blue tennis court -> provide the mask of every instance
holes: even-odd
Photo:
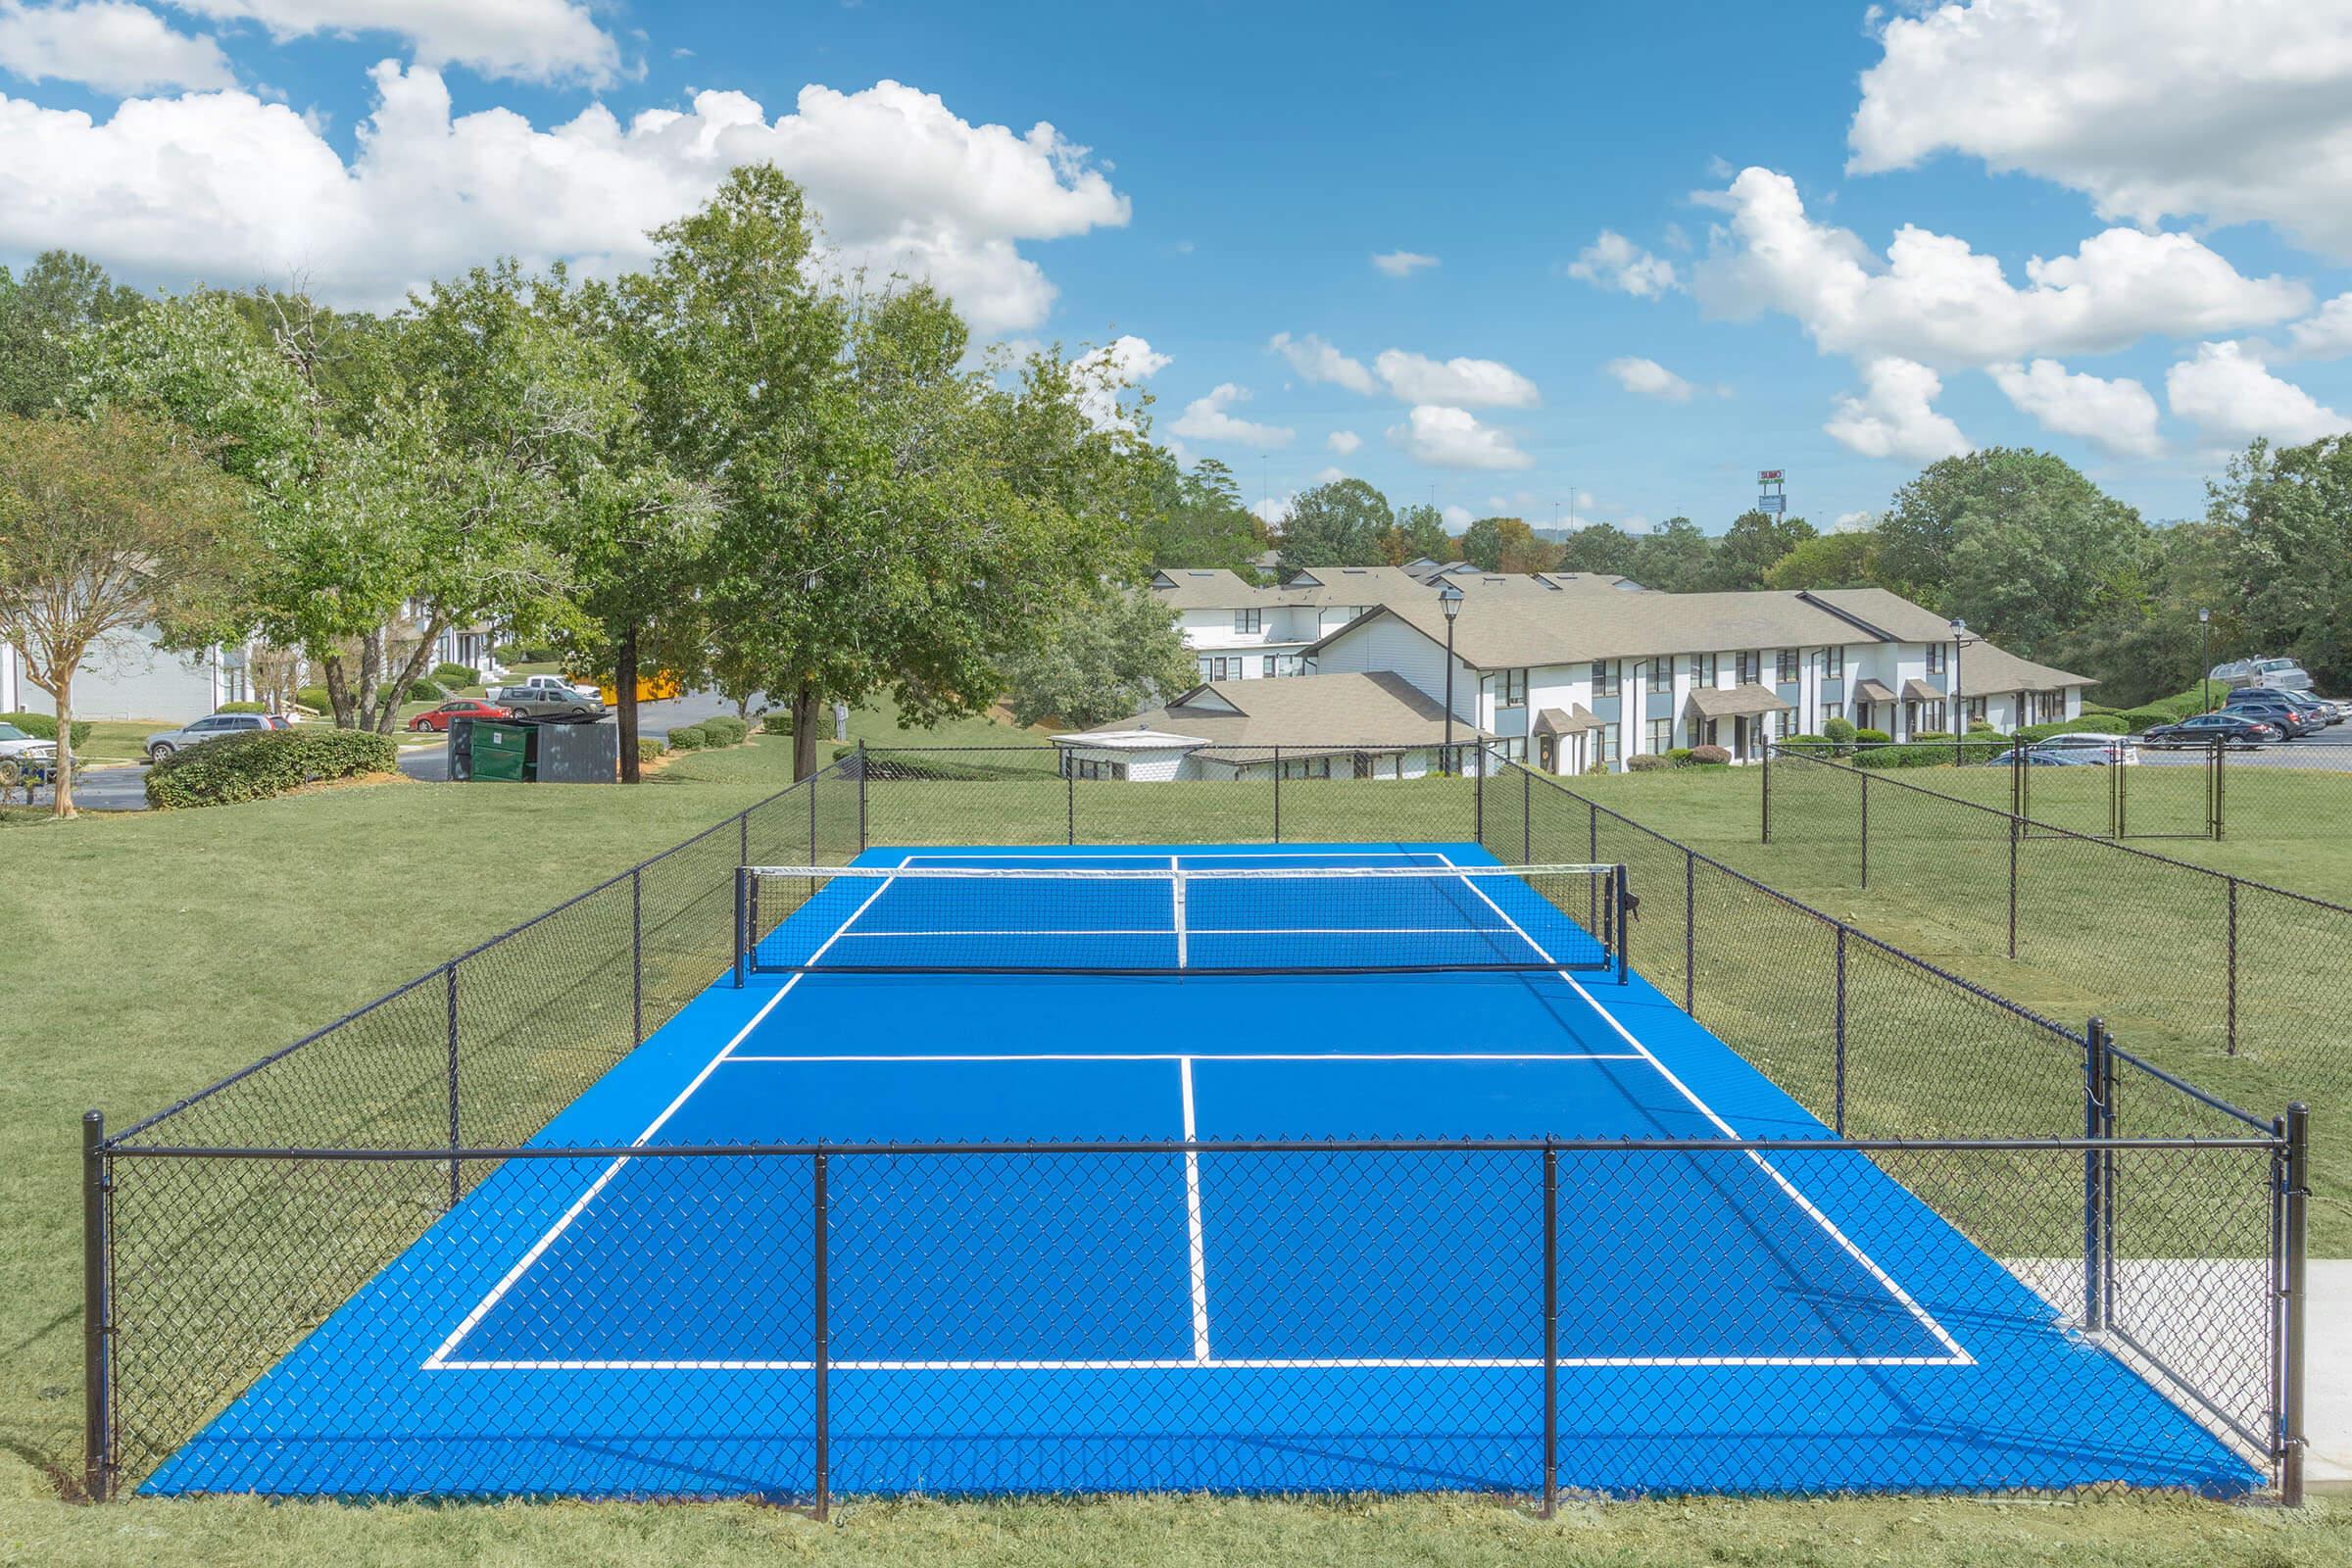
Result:
[[[823,1306],[829,1475],[835,1492],[1535,1490],[1544,1474],[1546,1159],[1536,1150],[1300,1151],[1183,1147],[1255,1140],[1829,1139],[1829,1130],[1638,976],[1619,977],[1600,886],[1505,874],[1475,845],[1338,845],[1298,853],[1245,847],[868,852],[867,873],[767,888],[743,984],[718,982],[547,1127],[537,1145],[634,1152],[505,1162],[143,1485],[147,1493],[809,1495],[816,1462],[818,1308]],[[2261,1485],[2257,1470],[1860,1152],[1642,1149],[1557,1152],[1549,1195],[1560,1484],[1598,1492],[1967,1490],[2122,1481],[2233,1494]],[[659,1151],[823,1142],[849,1151],[814,1158]],[[1005,1152],[985,1144],[1085,1143],[1085,1152]],[[1063,972],[888,972],[999,964]]]

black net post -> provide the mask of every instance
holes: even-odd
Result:
[[[830,1498],[829,1411],[829,1278],[828,1157],[820,1146],[811,1156],[812,1227],[811,1285],[812,1338],[811,1346],[813,1450],[812,1513],[819,1522],[828,1519]]]
[[[752,874],[749,865],[739,864],[736,869],[731,947],[732,958],[731,973],[734,989],[745,987],[748,955],[749,902]]]
[[[449,1164],[449,1205],[454,1208],[460,1199],[461,1163],[454,1152],[462,1147],[460,1084],[460,1021],[458,984],[458,964],[454,961],[446,965],[447,1098],[449,1146],[453,1152]]]
[[[2310,1189],[2308,1108],[2302,1102],[2291,1103],[2278,1125],[2285,1147],[2280,1160],[2281,1303],[2278,1441],[2280,1498],[2286,1506],[2300,1506],[2304,1500],[2306,1337],[2308,1313],[2307,1279],[2307,1208]]]
[[[1835,930],[1834,1094],[1835,1130],[1839,1138],[1845,1137],[1845,1111],[1847,1065],[1847,927],[1840,922]]]
[[[108,1171],[103,1114],[92,1108],[82,1119],[84,1401],[83,1486],[86,1497],[95,1503],[110,1499],[113,1475],[111,1319],[109,1283],[112,1273]]]
[[[1543,1517],[1550,1519],[1556,1514],[1557,1491],[1558,1413],[1557,1398],[1559,1291],[1558,1270],[1558,1153],[1548,1141],[1543,1153],[1544,1251],[1544,1414]]]
[[[1634,902],[1630,893],[1628,866],[1620,862],[1612,870],[1616,977],[1620,985],[1628,983],[1631,916]]]

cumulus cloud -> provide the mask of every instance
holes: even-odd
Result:
[[[1606,290],[1620,291],[1636,297],[1654,299],[1682,287],[1675,264],[1639,246],[1617,232],[1604,228],[1592,243],[1584,248],[1566,270],[1569,275]]]
[[[1078,389],[1082,413],[1101,429],[1133,429],[1135,424],[1119,407],[1119,393],[1140,383],[1172,363],[1171,357],[1154,351],[1146,339],[1133,335],[1124,335],[1076,357],[1066,368],[1072,385]]]
[[[1328,466],[1313,475],[1313,482],[1317,484],[1331,483],[1348,477],[1347,471],[1335,466]]]
[[[1939,377],[1925,365],[1893,357],[1881,357],[1863,367],[1865,388],[1862,394],[1843,393],[1837,396],[1825,432],[1843,445],[1867,458],[1894,457],[1922,464],[1971,451],[1971,446],[1952,420],[1935,411],[1933,401],[1942,391]]]
[[[562,258],[597,273],[640,264],[651,254],[646,231],[693,208],[737,164],[769,161],[805,185],[825,222],[832,265],[925,277],[951,295],[982,334],[1034,325],[1045,318],[1056,290],[1018,245],[1126,223],[1130,206],[1081,148],[1043,122],[1024,132],[962,121],[937,97],[889,80],[854,93],[805,86],[793,112],[769,121],[758,101],[733,91],[698,93],[689,111],[648,110],[623,122],[599,103],[544,131],[504,108],[453,117],[450,92],[438,72],[385,62],[371,73],[378,97],[349,164],[296,112],[240,90],[125,100],[107,121],[0,96],[0,251],[74,247],[137,281],[236,283],[303,275],[323,298],[340,305],[384,305],[423,281],[506,253],[537,268]]]
[[[1390,348],[1377,355],[1373,365],[1394,395],[1409,403],[1448,405],[1454,407],[1532,407],[1540,401],[1535,382],[1499,362],[1457,357],[1442,363],[1414,353]]]
[[[2236,445],[2259,436],[2296,445],[2352,429],[2352,420],[2323,405],[2302,388],[2274,375],[2244,345],[2234,342],[2200,343],[2194,357],[2172,366],[2167,376],[2168,402],[2174,414],[2198,425],[2208,436]]]
[[[1858,510],[1839,514],[1832,525],[1832,532],[1853,532],[1862,531],[1875,527],[1879,519],[1877,514],[1864,510]]]
[[[1794,318],[1822,350],[1866,359],[1895,357],[1948,368],[2050,355],[2113,352],[2148,335],[2194,336],[2285,320],[2308,310],[2309,290],[2284,277],[2248,278],[2193,237],[2118,227],[2090,236],[2074,255],[2030,260],[2023,289],[2008,281],[1997,259],[1975,253],[1965,240],[1905,224],[1882,260],[1849,230],[1812,222],[1790,177],[1752,167],[1741,172],[1724,192],[1700,192],[1696,198],[1727,213],[1693,280],[1702,306],[1717,317],[1748,318],[1769,309]]]
[[[1691,384],[1648,358],[1623,357],[1608,362],[1604,368],[1627,392],[1677,403],[1690,401],[1693,393]]]
[[[1295,509],[1296,494],[1287,494],[1282,496],[1264,498],[1250,505],[1247,510],[1267,525],[1277,527],[1286,521]]]
[[[154,12],[125,0],[86,0],[82,3],[35,8],[11,0],[0,0],[0,69],[31,81],[54,79],[80,83],[109,94],[123,95],[168,88],[217,88],[234,85],[235,74],[216,39],[174,31]]]
[[[2290,351],[2297,358],[2313,360],[2334,359],[2352,355],[2352,292],[2332,298],[2311,317],[2294,324],[2291,330]]]
[[[1359,449],[1363,439],[1353,430],[1336,430],[1326,437],[1326,448],[1341,456],[1348,456]]]
[[[1170,427],[1174,434],[1197,440],[1255,446],[1260,448],[1285,446],[1295,437],[1294,429],[1237,418],[1229,412],[1232,407],[1250,400],[1251,393],[1233,383],[1221,383],[1206,395],[1191,402]]]
[[[1404,278],[1421,270],[1437,268],[1440,264],[1439,257],[1402,250],[1371,256],[1371,264],[1383,273],[1394,278]]]
[[[1334,384],[1354,392],[1370,394],[1377,390],[1372,375],[1361,363],[1346,355],[1314,333],[1295,338],[1288,331],[1276,333],[1267,348],[1283,357],[1301,377],[1311,382]]]
[[[1391,427],[1386,433],[1390,441],[1418,461],[1442,466],[1486,469],[1517,469],[1532,466],[1533,458],[1516,448],[1508,434],[1481,423],[1472,414],[1462,408],[1421,404],[1410,409],[1405,423]]]
[[[2157,431],[2158,410],[2154,399],[2138,381],[2130,378],[2106,379],[2083,373],[2069,373],[2059,362],[2040,358],[2026,366],[2013,363],[1990,366],[1986,371],[2013,405],[2052,432],[2083,438],[2119,456],[2154,457],[2163,451],[2163,442]]]
[[[1467,508],[1457,505],[1448,505],[1442,509],[1442,517],[1445,524],[1448,529],[1457,530],[1465,529],[1474,518],[1471,513]]]
[[[2028,172],[2085,192],[2102,217],[2150,225],[2167,217],[2197,215],[2221,223],[2266,220],[2322,252],[2352,257],[2352,20],[2341,7],[2291,0],[2220,0],[2155,5],[2139,0],[1979,0],[1932,7],[1887,21],[1880,33],[1885,55],[1861,76],[1861,98],[1849,129],[1849,171],[1861,173],[1912,168],[1946,150],[1974,157],[1995,171]]]
[[[590,6],[577,0],[172,0],[178,9],[220,22],[253,22],[278,41],[318,34],[390,33],[404,39],[423,66],[463,65],[486,75],[608,85],[622,73],[615,41],[593,21]]]

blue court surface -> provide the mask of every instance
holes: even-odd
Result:
[[[1536,1490],[1544,1479],[1544,1155],[1527,1151],[1348,1153],[1185,1151],[832,1154],[825,1166],[829,1471],[835,1493]],[[941,940],[1021,963],[1076,954],[1335,955],[1344,963],[1409,950],[1431,926],[1426,897],[1400,907],[1390,890],[1317,901],[1279,877],[1256,902],[1238,881],[1174,911],[1165,880],[1044,912],[1039,883],[1014,879],[994,898],[901,877],[824,886],[760,945],[792,970],[716,983],[547,1127],[540,1147],[1329,1139],[1829,1138],[1824,1126],[1638,976],[1620,982],[1593,940],[1532,888],[1488,876],[1456,907],[1475,947],[1538,941],[1557,971],[1312,975],[828,974],[821,955]],[[1607,1493],[2007,1490],[2119,1482],[2236,1494],[2263,1483],[2253,1467],[1858,1152],[1649,1152],[1637,1147],[1557,1155],[1557,1458],[1562,1486]],[[816,1196],[809,1157],[635,1155],[509,1160],[143,1483],[146,1494],[810,1495],[815,1472]],[[867,852],[860,864],[952,867],[1494,865],[1475,845],[1331,845],[1308,851],[1204,847]]]

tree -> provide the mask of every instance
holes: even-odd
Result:
[[[1568,534],[1561,543],[1558,569],[1571,572],[1587,572],[1629,577],[1636,576],[1640,554],[1640,541],[1612,523],[1601,522],[1584,526]]]
[[[1142,459],[1149,466],[1151,501],[1142,518],[1143,543],[1154,567],[1227,568],[1255,581],[1258,559],[1266,549],[1266,528],[1244,505],[1230,470],[1215,459],[1202,459],[1186,474],[1166,452],[1154,448]]]
[[[1007,654],[1003,663],[1013,716],[1023,726],[1055,719],[1075,728],[1093,728],[1118,720],[1190,685],[1195,675],[1192,656],[1179,631],[1175,612],[1146,592],[1108,587],[1098,594],[1072,600],[1038,628],[1035,636]]]
[[[1281,526],[1279,566],[1284,577],[1303,566],[1369,565],[1382,564],[1381,536],[1394,526],[1394,514],[1386,496],[1362,480],[1346,477],[1308,488],[1294,498],[1292,510]]]
[[[2298,447],[2275,448],[2259,440],[2230,462],[2223,481],[2210,487],[2209,520],[2226,530],[2223,558],[2234,588],[2247,648],[2265,654],[2291,654],[2326,687],[2352,682],[2352,436],[2332,436]]]
[[[1485,571],[1522,573],[1551,569],[1558,560],[1556,547],[1537,537],[1525,520],[1514,517],[1483,517],[1470,522],[1460,539],[1462,558]]]
[[[1766,572],[1793,548],[1818,536],[1812,525],[1801,517],[1780,517],[1753,508],[1738,516],[1713,548],[1707,585],[1713,591],[1743,591],[1762,587]]]
[[[1762,587],[1780,591],[1871,586],[1876,583],[1875,568],[1881,542],[1873,529],[1824,533],[1798,542],[1763,572]]]
[[[1713,543],[1689,517],[1675,515],[1641,539],[1636,570],[1630,574],[1649,589],[1665,592],[1689,592],[1701,590],[1712,567]]]
[[[1382,537],[1380,544],[1384,564],[1402,565],[1416,559],[1447,560],[1451,541],[1446,530],[1442,513],[1433,505],[1419,502],[1396,511],[1392,526]]]
[[[199,646],[214,639],[223,615],[230,564],[244,552],[248,516],[242,488],[211,464],[185,430],[124,411],[107,410],[86,420],[58,416],[33,420],[0,414],[0,639],[16,646],[31,681],[53,697],[58,720],[56,815],[73,817],[73,680],[84,658],[110,638],[152,625],[170,646]]]
[[[134,291],[112,283],[101,267],[78,254],[54,250],[40,255],[19,279],[0,267],[0,413],[30,416],[67,406],[74,381],[72,346],[74,336],[84,329],[135,315],[144,302]]]

